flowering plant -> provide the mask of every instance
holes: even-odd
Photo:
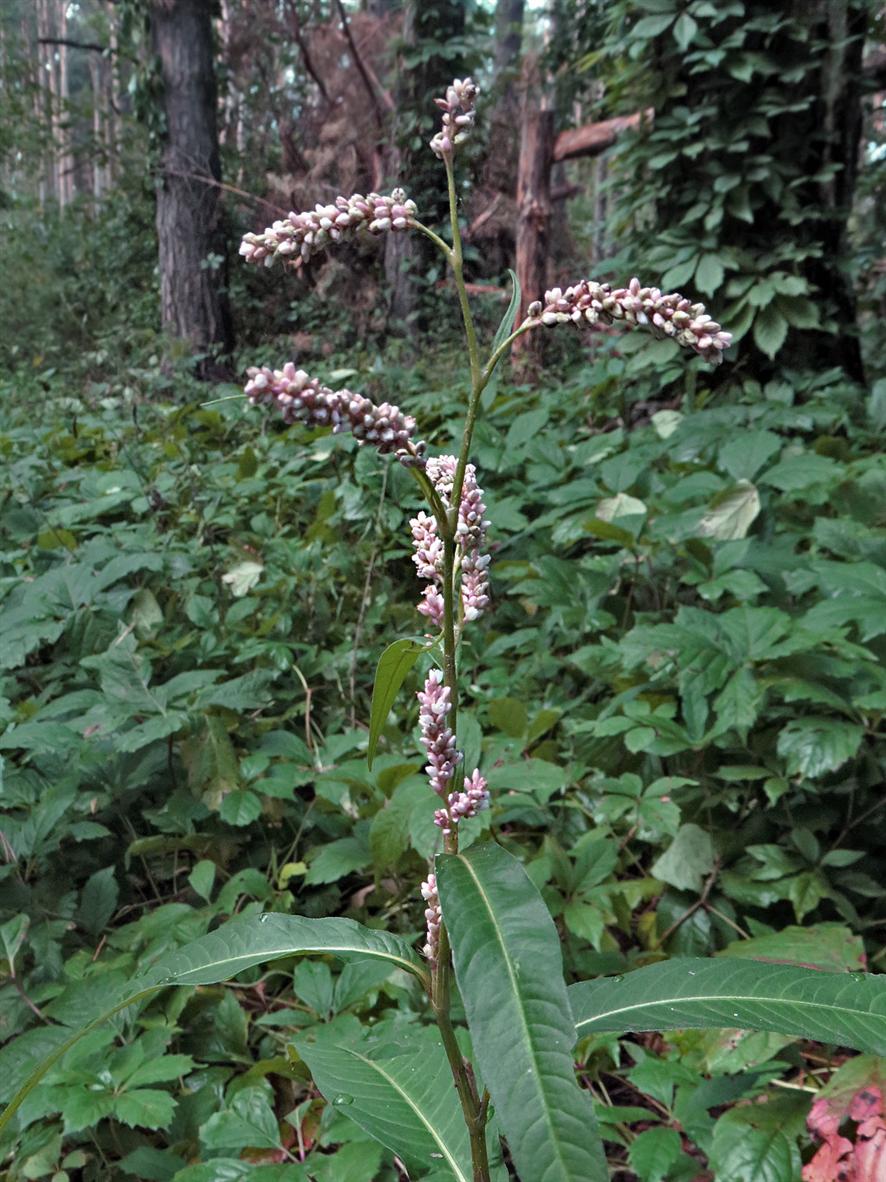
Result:
[[[572,1047],[588,1033],[692,1027],[756,1027],[886,1053],[886,993],[882,978],[849,976],[744,960],[679,958],[638,969],[625,976],[565,985],[558,932],[540,895],[520,864],[496,841],[465,834],[464,822],[490,812],[489,786],[480,768],[466,769],[458,743],[459,646],[463,633],[491,607],[487,508],[469,452],[484,390],[516,337],[555,325],[620,324],[653,332],[716,364],[732,339],[696,302],[632,281],[623,289],[587,280],[546,292],[512,328],[521,297],[518,288],[486,360],[481,352],[464,279],[453,160],[475,122],[476,85],[457,78],[439,100],[443,120],[430,145],[445,167],[450,207],[450,242],[422,223],[406,193],[357,195],[284,218],[260,234],[246,234],[240,251],[247,261],[303,266],[315,253],[360,234],[421,232],[435,244],[451,269],[463,320],[470,370],[470,388],[458,454],[429,456],[411,415],[347,389],[332,390],[291,364],[250,369],[245,393],[252,404],[276,406],[286,421],[345,432],[405,466],[427,503],[411,521],[415,569],[424,586],[417,609],[432,630],[423,640],[397,639],[379,660],[369,728],[368,759],[372,760],[384,721],[409,670],[423,656],[432,662],[418,695],[420,732],[441,851],[418,889],[424,904],[425,930],[421,954],[403,938],[344,919],[245,913],[153,965],[101,1003],[94,1021],[48,1053],[0,1119],[8,1122],[43,1075],[85,1031],[124,1008],[145,1004],[167,986],[213,984],[260,963],[311,953],[373,959],[409,975],[429,1000],[420,1015],[380,1034],[370,1026],[358,1038],[336,1027],[296,1039],[293,1046],[327,1099],[395,1153],[411,1176],[489,1182],[515,1175],[524,1182],[606,1182],[608,1169],[589,1094],[577,1084]],[[452,1004],[456,986],[466,1022],[462,1024]]]

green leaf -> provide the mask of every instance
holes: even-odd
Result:
[[[143,1144],[128,1154],[117,1163],[119,1167],[125,1174],[133,1176],[140,1182],[172,1182],[173,1177],[185,1166],[184,1160],[170,1150],[162,1150]]]
[[[580,1090],[574,1076],[571,1050],[575,1036],[563,978],[559,936],[545,904],[520,864],[498,845],[483,843],[456,855],[440,855],[436,862],[437,883],[443,913],[452,946],[457,980],[468,1020],[474,1052],[520,1178],[528,1182],[606,1182],[608,1173],[589,1098]]]
[[[188,877],[188,881],[193,890],[206,902],[210,901],[216,874],[216,864],[210,860],[204,859],[196,863]]]
[[[113,1114],[117,1119],[130,1127],[138,1127],[157,1130],[167,1128],[173,1119],[177,1103],[176,1098],[169,1093],[155,1088],[146,1088],[127,1091],[117,1097],[114,1103]]]
[[[645,17],[638,21],[631,31],[632,37],[636,39],[650,39],[657,36],[670,26],[674,19],[674,13]]]
[[[754,340],[757,347],[771,359],[775,357],[785,341],[788,329],[788,323],[784,316],[774,307],[770,304],[760,310],[754,320],[753,329]]]
[[[836,923],[823,923],[803,927],[789,926],[779,931],[733,942],[724,951],[723,956],[769,961],[789,962],[809,968],[818,968],[831,971],[847,970],[854,971],[863,970],[865,963],[864,942],[846,926]]]
[[[722,283],[724,275],[724,268],[717,254],[703,254],[699,260],[694,277],[696,286],[702,293],[711,295],[715,293]],[[676,36],[683,20],[689,20],[694,26],[695,22],[684,14],[677,23],[675,27]]]
[[[629,1151],[629,1162],[641,1182],[658,1182],[666,1176],[671,1166],[681,1154],[681,1137],[676,1130],[659,1126],[642,1131],[631,1143]]]
[[[864,734],[864,727],[825,717],[809,717],[793,720],[780,732],[777,745],[778,754],[786,760],[786,769],[789,776],[799,775],[811,778],[818,778],[836,770],[857,754]]]
[[[267,1096],[266,1087],[254,1086],[244,1088],[235,1095],[229,1107],[210,1116],[200,1131],[200,1140],[208,1150],[239,1149],[277,1149],[280,1145],[280,1134],[276,1116]]]
[[[715,1126],[710,1153],[710,1162],[716,1177],[733,1182],[795,1182],[800,1177],[801,1159],[795,1136],[789,1134],[781,1105],[770,1103],[733,1109],[722,1116]],[[771,1115],[765,1111],[771,1107],[777,1110]]]
[[[577,983],[568,989],[578,1034],[695,1028],[728,1028],[757,1029],[886,1055],[886,976],[836,973],[723,957],[714,959],[679,958],[639,969],[624,976]]]
[[[421,654],[428,651],[429,644],[408,638],[404,638],[394,642],[386,648],[378,662],[373,689],[370,714],[369,736],[367,752],[367,763],[371,769],[379,738],[402,682]]]
[[[694,39],[698,29],[698,24],[690,14],[683,12],[674,24],[673,35],[681,50],[685,51]],[[722,280],[722,266],[720,272],[720,279],[710,288],[702,287],[699,282],[700,290],[713,292]],[[710,258],[716,256],[704,256]]]
[[[713,499],[698,525],[697,532],[700,537],[710,537],[721,540],[734,540],[744,538],[760,511],[760,499],[756,487],[748,481],[742,480],[732,487],[718,494]]]
[[[99,935],[105,927],[113,914],[116,907],[119,894],[119,888],[114,876],[114,866],[109,866],[92,874],[84,885],[78,916],[79,921],[91,935]]]
[[[171,953],[155,965],[144,976],[133,980],[132,985],[204,985],[226,980],[247,968],[278,959],[311,952],[345,955],[355,954],[383,960],[423,978],[425,973],[424,963],[404,939],[386,932],[367,928],[353,920],[342,918],[313,919],[274,913],[265,913],[258,916],[240,917]]]
[[[521,286],[517,275],[513,270],[507,269],[512,288],[511,298],[494,337],[491,354],[496,353],[514,329],[516,318],[520,308],[522,299]]]
[[[315,1040],[308,1035],[295,1039],[295,1046],[327,1101],[401,1158],[411,1170],[423,1170],[436,1161],[447,1163],[448,1176],[466,1182],[472,1179],[470,1146],[466,1126],[452,1081],[451,1071],[437,1031],[429,1028],[415,1028],[408,1033],[408,1042],[375,1044],[367,1037],[352,1045],[331,1045],[328,1035]]]
[[[773,432],[766,430],[755,431],[743,431],[720,448],[718,455],[718,465],[735,480],[752,480],[763,466],[782,448],[783,440]]]
[[[27,934],[30,922],[28,915],[20,913],[0,926],[0,939],[2,943],[5,956],[9,964],[10,971],[14,972],[16,956]]]
[[[143,974],[129,982],[120,995],[105,998],[106,1009],[39,1060],[0,1117],[0,1131],[9,1122],[22,1103],[51,1067],[86,1034],[120,1011],[168,986],[214,984],[226,980],[255,965],[311,952],[343,956],[356,955],[382,960],[411,973],[427,985],[427,975],[424,963],[404,939],[385,932],[371,929],[345,918],[314,919],[271,913],[239,917],[163,958]],[[14,1044],[3,1052],[15,1049]]]
[[[233,745],[222,718],[214,714],[206,714],[203,718],[204,725],[199,732],[186,740],[181,746],[181,755],[187,771],[189,787],[199,795],[208,808],[217,810],[226,796],[240,787],[239,765]]]
[[[520,414],[514,417],[509,427],[505,440],[505,453],[510,455],[531,441],[537,438],[548,421],[550,416],[549,410],[545,407],[540,407]]]
[[[372,860],[369,848],[355,837],[345,837],[320,847],[311,861],[310,867],[304,879],[306,885],[318,885],[337,881],[348,874],[364,868]]]
[[[260,797],[249,789],[242,789],[238,788],[225,795],[219,805],[219,815],[223,821],[234,826],[241,827],[251,824],[261,815],[262,805]]]
[[[673,842],[652,866],[651,872],[654,877],[678,889],[700,892],[704,878],[713,869],[715,857],[713,843],[709,835],[697,825],[689,823],[681,826]]]

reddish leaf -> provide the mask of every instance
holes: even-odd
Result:
[[[807,1121],[809,1129],[822,1144],[802,1172],[803,1182],[886,1182],[886,1107],[882,1060],[862,1055],[848,1062],[836,1072],[813,1104]]]

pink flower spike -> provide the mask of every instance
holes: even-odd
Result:
[[[612,289],[609,284],[583,280],[563,290],[558,287],[548,290],[543,301],[534,301],[527,310],[526,324],[550,327],[562,323],[609,325],[619,320],[629,326],[648,328],[658,337],[671,337],[680,345],[695,352],[711,364],[719,364],[724,350],[732,343],[732,334],[723,330],[707,313],[703,304],[693,303],[679,293],[662,294],[659,288],[642,286],[636,277],[631,279],[626,288]]]

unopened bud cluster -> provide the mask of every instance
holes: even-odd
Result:
[[[350,431],[359,442],[370,444],[382,454],[393,454],[406,466],[424,466],[424,443],[413,439],[415,420],[390,403],[375,404],[367,398],[346,389],[333,391],[290,362],[278,370],[262,367],[249,367],[245,393],[252,404],[275,404],[287,423],[301,422],[313,426],[331,426],[335,434]]]
[[[464,778],[462,789],[448,791],[462,757],[456,746],[455,736],[447,721],[451,706],[450,688],[443,683],[443,673],[438,669],[432,669],[427,676],[424,687],[417,695],[420,707],[419,720],[422,741],[428,760],[425,770],[431,787],[446,803],[445,807],[435,810],[434,822],[447,836],[462,818],[473,817],[489,805],[489,796],[486,780],[476,768],[469,777]]]
[[[426,940],[423,951],[429,962],[436,963],[442,917],[437,888],[435,873],[431,873],[421,884],[421,895],[425,902]]]
[[[641,287],[638,278],[632,278],[627,288],[612,289],[609,284],[585,280],[564,289],[554,288],[546,292],[544,301],[536,301],[527,309],[527,322],[548,326],[564,323],[612,324],[617,321],[630,326],[646,327],[659,337],[670,337],[683,347],[691,349],[712,364],[719,364],[724,350],[731,344],[732,336],[708,315],[703,304],[695,303],[678,293],[663,294],[657,287]]]
[[[457,751],[455,737],[447,722],[447,717],[451,708],[450,688],[443,683],[443,673],[438,669],[432,669],[428,675],[423,689],[417,695],[420,707],[419,720],[422,741],[428,760],[425,770],[432,788],[438,795],[444,795],[461,756]]]
[[[456,528],[462,611],[463,619],[469,622],[480,617],[489,605],[488,570],[491,556],[482,552],[489,522],[484,516],[486,509],[482,491],[477,484],[475,467],[469,463],[465,469]],[[439,628],[443,622],[444,600],[442,595],[443,569],[443,548],[435,518],[422,512],[410,522],[415,552],[413,558],[419,577],[428,581],[417,610]],[[450,507],[457,462],[453,455],[431,457],[426,463],[426,471],[445,509]]]
[[[388,196],[372,193],[365,197],[361,193],[348,197],[339,196],[329,205],[317,204],[313,210],[289,213],[286,218],[276,221],[261,233],[247,233],[243,238],[239,252],[249,262],[264,262],[269,266],[276,257],[300,267],[315,255],[333,244],[354,239],[362,231],[375,235],[390,231],[405,231],[413,225],[417,209],[415,203],[407,198],[404,190],[397,188]]]
[[[489,807],[490,797],[486,780],[476,768],[470,777],[465,778],[463,790],[449,793],[447,799],[447,807],[436,810],[434,816],[434,822],[442,830],[443,834],[448,836],[461,819],[472,817]]]
[[[455,147],[459,146],[467,137],[472,129],[476,118],[475,102],[480,90],[470,77],[463,80],[455,79],[448,87],[445,97],[433,100],[443,112],[441,128],[430,141],[430,146],[436,155],[442,159],[452,154]]]

